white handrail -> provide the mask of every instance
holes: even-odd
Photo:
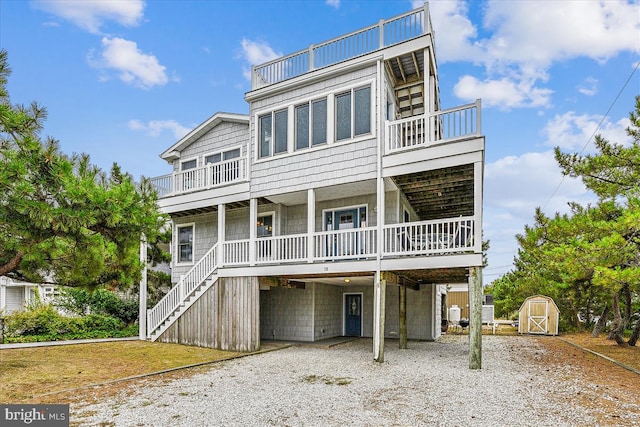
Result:
[[[319,232],[314,234],[314,260],[358,259],[363,258],[370,258],[376,256],[377,246],[377,227],[362,228]]]
[[[182,305],[186,299],[190,297],[208,277],[212,275],[217,268],[217,259],[216,254],[218,245],[215,244],[178,282],[147,314],[148,337],[152,335],[172,313]]]
[[[473,215],[451,219],[445,219],[385,225],[383,228],[384,240],[383,256],[402,255],[422,255],[458,252],[475,251],[478,243],[474,241],[475,221]]]
[[[307,240],[308,236],[305,234],[300,234],[296,235],[288,235],[269,237],[262,237],[256,240],[256,263],[287,262],[295,262],[302,261],[307,259]]]
[[[346,60],[355,58],[380,49],[398,44],[429,33],[432,29],[430,24],[430,20],[425,18],[428,14],[428,7],[426,3],[423,7],[402,14],[386,20],[382,20],[375,24],[315,45],[311,45],[307,48],[288,55],[252,67],[252,89],[256,89],[301,75],[312,70],[329,66]]]
[[[472,103],[431,113],[386,122],[386,153],[439,143],[463,139],[481,135],[480,119],[481,111],[481,103],[479,99]]]

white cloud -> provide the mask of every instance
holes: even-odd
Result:
[[[556,62],[580,57],[584,57],[603,62],[623,51],[640,52],[638,37],[640,30],[640,3],[624,1],[509,1],[491,0],[482,6],[460,0],[447,1],[432,1],[429,5],[434,31],[438,60],[442,62],[465,61],[484,66],[486,74],[484,78],[465,76],[459,81],[456,95],[468,101],[481,96],[488,99],[487,105],[497,105],[503,108],[548,107],[551,102],[551,91],[545,88],[549,68]],[[478,28],[469,18],[469,5],[476,7],[484,16],[482,27]],[[597,88],[593,82],[587,80],[577,89],[583,94],[592,96]],[[422,7],[423,1],[412,1],[413,7]],[[469,95],[469,89],[478,90],[481,94]],[[493,94],[492,89],[498,90],[498,94]]]
[[[525,224],[532,224],[536,207],[541,207],[547,215],[552,215],[556,212],[565,213],[569,212],[568,202],[576,201],[582,204],[592,203],[596,198],[588,192],[580,180],[563,177],[554,157],[553,150],[542,152],[532,152],[517,156],[508,156],[486,165],[485,172],[484,226],[484,239],[489,239],[491,243],[488,255],[490,275],[487,282],[497,278],[499,274],[509,270],[517,251],[517,242],[514,236],[519,233],[523,233]]]
[[[528,1],[524,2],[506,1],[489,1],[484,18],[484,27],[494,31],[491,38],[484,42],[490,60],[505,60],[515,62],[531,62],[547,68],[554,61],[579,57],[586,57],[598,60],[605,60],[624,50],[640,52],[640,44],[638,43],[640,4],[623,1],[607,0],[609,1]]]
[[[475,61],[480,58],[485,54],[481,49],[474,41],[478,34],[475,26],[467,16],[469,11],[467,3],[461,0],[429,2],[429,11],[435,35],[435,43],[438,57],[438,61],[446,62],[462,60]],[[424,1],[413,1],[413,8],[423,7]]]
[[[160,64],[157,58],[151,54],[146,54],[140,51],[135,42],[116,37],[112,38],[104,37],[102,40],[102,51],[99,59],[93,59],[93,52],[91,52],[88,59],[90,64],[97,68],[105,70],[114,70],[117,74],[119,79],[131,85],[147,89],[156,85],[165,85],[169,80],[166,73],[166,67]]]
[[[570,111],[561,115],[557,115],[547,123],[543,131],[546,138],[545,145],[550,146],[557,146],[566,151],[580,152],[587,145],[584,155],[594,150],[593,139],[594,133],[600,134],[611,142],[622,144],[626,144],[630,143],[630,138],[626,133],[625,129],[631,124],[628,118],[623,118],[613,123],[607,120],[603,121],[601,116],[597,115],[577,115],[574,111]]]
[[[114,21],[121,25],[129,27],[136,26],[142,20],[145,2],[141,0],[130,0],[124,1],[102,0],[38,0],[31,3],[37,9],[42,10],[69,21],[81,28],[92,33],[98,34],[106,21]]]
[[[191,129],[183,126],[173,120],[151,120],[145,124],[139,120],[130,120],[128,123],[129,128],[136,131],[144,131],[148,136],[156,137],[160,135],[164,130],[168,130],[173,133],[173,136],[177,139],[179,139],[186,135]]]
[[[577,90],[584,95],[589,96],[594,96],[598,91],[598,80],[591,77],[589,77],[584,80],[582,84],[578,85]]]
[[[464,75],[454,87],[454,92],[457,97],[466,101],[471,102],[478,98],[481,98],[484,106],[490,107],[495,106],[507,110],[512,108],[527,107],[541,107],[549,105],[552,91],[544,88],[534,87],[533,82],[522,79],[512,79],[508,77],[504,77],[494,80],[489,79],[481,81],[472,76]]]
[[[340,7],[341,0],[326,0],[326,4],[337,9]]]
[[[243,38],[241,42],[241,52],[239,56],[247,62],[248,66],[243,69],[243,74],[246,79],[250,81],[251,79],[251,75],[250,66],[265,63],[281,56],[284,54],[274,51],[268,43],[260,41],[254,41]]]

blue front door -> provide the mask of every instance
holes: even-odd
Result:
[[[345,336],[362,336],[362,295],[358,294],[345,294]]]

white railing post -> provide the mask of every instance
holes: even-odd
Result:
[[[307,204],[308,202],[307,217],[307,263],[313,263],[314,257],[314,243],[315,221],[315,189],[311,188],[312,189],[308,189],[308,197]]]
[[[313,70],[315,66],[314,50],[314,46],[312,43],[309,47],[309,58],[308,71],[309,71]]]
[[[217,260],[217,264],[220,268],[224,265],[224,261],[225,245],[226,235],[225,231],[226,213],[225,205],[225,203],[218,204],[218,251],[216,255]]]
[[[179,289],[179,297],[181,302],[185,300],[183,299],[186,299],[186,289],[184,280],[185,276],[183,275],[181,275],[178,283]]]
[[[477,99],[475,103],[476,105],[476,134],[478,135],[482,135],[481,126],[482,121],[481,118],[481,99]]]
[[[379,47],[380,49],[384,48],[384,24],[385,20],[384,19],[380,19],[378,24],[379,32]]]

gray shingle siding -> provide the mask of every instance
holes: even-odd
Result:
[[[231,149],[240,146],[241,148],[241,155],[246,155],[247,145],[249,134],[249,130],[248,125],[239,123],[223,122],[209,131],[193,143],[192,143],[180,152],[181,160],[175,161],[173,167],[175,172],[180,170],[180,161],[183,159],[190,159],[197,157],[199,166],[204,165],[204,156],[214,152],[218,152],[227,148]]]

